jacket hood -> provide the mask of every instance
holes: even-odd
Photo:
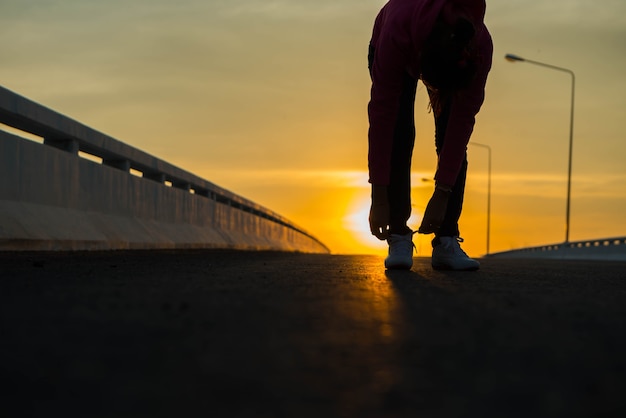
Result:
[[[399,13],[403,14],[407,12],[411,13],[413,17],[410,21],[410,28],[411,36],[414,46],[418,50],[421,48],[425,39],[432,30],[437,19],[441,16],[447,23],[454,24],[460,17],[468,20],[474,25],[477,35],[482,29],[486,7],[486,0],[390,0],[386,6],[392,14]]]
[[[441,0],[444,4],[442,8],[442,16],[446,21],[450,20],[450,23],[454,23],[459,18],[465,18],[470,21],[476,26],[478,26],[483,23],[486,8],[486,4],[485,0]]]

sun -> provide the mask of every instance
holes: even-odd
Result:
[[[386,243],[378,239],[371,234],[368,221],[369,216],[370,202],[369,196],[363,196],[361,195],[356,198],[348,208],[348,213],[344,219],[344,228],[349,231],[357,241],[360,244],[371,252],[377,253],[383,253],[386,249]]]
[[[369,191],[362,194],[358,194],[348,208],[347,214],[344,219],[344,227],[348,232],[352,234],[355,239],[360,245],[362,250],[370,253],[383,255],[387,253],[387,243],[378,239],[371,234],[368,220],[371,201],[370,200]],[[421,213],[417,213],[413,206],[413,212],[408,222],[408,226],[415,226],[422,216]]]

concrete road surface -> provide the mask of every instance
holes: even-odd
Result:
[[[427,258],[417,258],[412,271],[384,272],[381,257],[214,251],[172,252],[38,253],[0,253],[0,372],[3,388],[0,392],[0,417],[571,417],[626,416],[626,263],[539,261],[485,259],[479,272],[434,272]]]

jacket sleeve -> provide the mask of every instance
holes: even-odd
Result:
[[[487,29],[483,27],[479,48],[479,66],[477,75],[468,88],[458,92],[453,98],[444,140],[444,144],[439,156],[438,167],[434,178],[439,182],[449,185],[454,185],[465,157],[467,148],[475,123],[475,117],[478,113],[484,101],[487,78],[492,62],[493,46],[491,38]]]
[[[391,157],[394,133],[399,107],[399,102],[402,92],[404,75],[408,65],[408,49],[411,44],[398,33],[383,32],[377,38],[375,43],[370,45],[370,51],[373,55],[373,61],[371,65],[372,84],[370,101],[368,106],[369,126],[368,138],[369,142],[368,162],[369,168],[369,180],[371,184],[384,185],[389,185]]]

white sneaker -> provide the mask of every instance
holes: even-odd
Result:
[[[437,270],[456,270],[467,271],[478,270],[480,266],[479,262],[468,257],[468,255],[461,249],[460,244],[464,240],[459,237],[439,237],[440,244],[435,246],[432,253],[432,267]]]
[[[412,241],[413,232],[403,235],[391,234],[387,241],[389,246],[388,255],[385,261],[385,267],[388,269],[411,269],[413,262],[413,252],[415,247]]]

